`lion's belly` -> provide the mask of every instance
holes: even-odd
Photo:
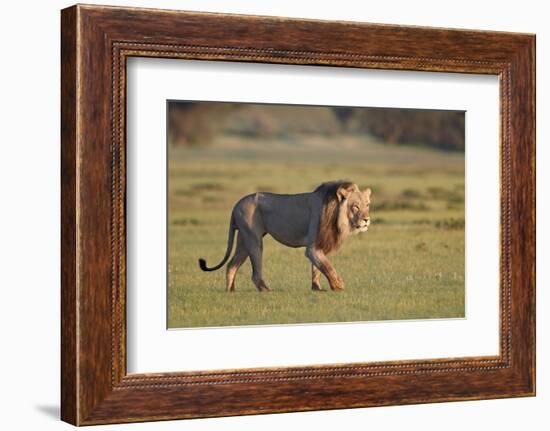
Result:
[[[291,236],[293,237],[290,237],[272,232],[268,232],[273,238],[282,244],[291,247],[302,247],[306,245],[306,236],[301,235],[297,237]]]
[[[309,227],[309,220],[304,220],[287,213],[283,214],[278,214],[276,211],[262,216],[267,234],[268,232],[274,239],[283,244],[292,247],[300,247],[305,246]]]
[[[271,194],[266,202],[261,194],[260,203],[261,216],[265,229],[266,233],[270,234],[277,241],[287,246],[294,247],[301,247],[306,245],[309,228],[310,220],[311,219],[308,206],[305,201],[304,195],[277,195]]]

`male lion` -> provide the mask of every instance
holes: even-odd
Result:
[[[262,262],[263,236],[269,234],[281,243],[290,247],[306,247],[305,254],[312,263],[312,290],[321,291],[320,274],[324,274],[328,280],[331,289],[336,291],[344,289],[344,283],[326,256],[339,248],[345,238],[352,233],[367,231],[370,224],[369,208],[371,192],[370,187],[361,192],[356,184],[346,181],[323,183],[312,192],[290,195],[259,192],[245,196],[236,203],[231,214],[227,249],[223,260],[216,266],[208,268],[204,259],[199,259],[199,266],[204,271],[213,271],[223,267],[232,252],[235,230],[238,230],[237,241],[235,252],[227,267],[226,280],[226,291],[231,292],[235,290],[235,276],[240,266],[250,257],[253,272],[252,279],[257,289],[261,292],[270,291],[262,277]]]

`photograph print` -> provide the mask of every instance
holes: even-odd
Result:
[[[167,104],[168,203],[167,324],[169,329],[265,325],[361,322],[388,320],[465,318],[465,111],[362,107],[318,106],[169,100]]]

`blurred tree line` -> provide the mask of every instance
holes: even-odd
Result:
[[[465,113],[461,111],[358,107],[334,107],[205,102],[170,102],[168,106],[168,131],[170,144],[180,146],[206,146],[218,135],[238,135],[244,138],[287,138],[302,134],[315,134],[329,136],[341,134],[359,134],[372,135],[391,145],[421,145],[445,150],[464,151],[465,139]]]

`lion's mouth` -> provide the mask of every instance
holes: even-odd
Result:
[[[367,221],[361,224],[356,224],[355,227],[358,232],[366,232],[368,229],[370,225],[370,220],[367,220]]]
[[[363,225],[361,226],[360,226],[356,229],[360,232],[364,232],[368,231],[368,227],[370,226],[366,225]]]

